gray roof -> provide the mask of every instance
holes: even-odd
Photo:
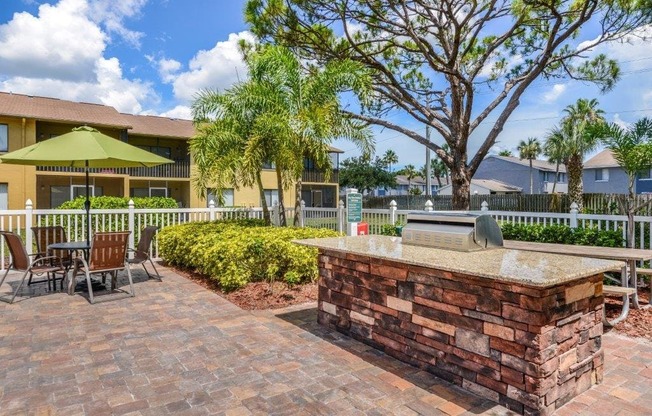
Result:
[[[396,181],[397,185],[425,186],[426,184],[425,178],[419,176],[413,177],[409,182],[406,175],[396,175]],[[438,184],[437,179],[433,177],[432,182],[433,186],[434,185]],[[446,184],[446,178],[440,177],[442,184]]]
[[[521,192],[522,188],[512,185],[508,184],[504,182],[492,179],[472,179],[471,184],[477,186],[485,188],[491,191],[498,192]],[[443,189],[453,185],[447,185],[440,188]]]
[[[556,172],[556,164],[543,160],[532,160],[532,164],[533,168],[544,171]],[[529,159],[522,159],[522,160],[517,157],[510,156],[488,155],[486,159],[490,158],[494,158],[502,160],[509,162],[518,164],[529,167]],[[566,168],[564,164],[560,164],[559,168],[559,172],[566,172]]]
[[[584,163],[584,169],[601,168],[618,167],[619,165],[615,159],[612,153],[609,149],[605,149]]]

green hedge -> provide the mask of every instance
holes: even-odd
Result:
[[[127,197],[100,196],[96,197],[90,197],[91,209],[125,209],[129,208],[129,200],[133,199],[135,209],[151,209],[174,208],[178,207],[177,203],[173,198],[155,197],[135,197],[131,198]],[[65,202],[56,209],[84,209],[85,196],[79,196],[73,200]]]
[[[565,225],[551,225],[545,226],[538,224],[525,224],[503,223],[501,227],[504,239],[535,242],[565,244],[583,245],[609,247],[623,247],[624,241],[622,234],[622,230],[600,230],[596,228],[586,227],[571,228]]]
[[[194,269],[218,281],[223,289],[227,291],[234,290],[254,281],[282,279],[291,285],[313,280],[318,276],[317,259],[317,249],[293,244],[290,240],[338,236],[336,232],[326,229],[282,227],[265,227],[261,220],[236,220],[232,221],[198,222],[167,227],[160,231],[157,237],[161,255],[169,264]]]

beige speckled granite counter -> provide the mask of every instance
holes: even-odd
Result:
[[[462,252],[401,244],[401,237],[369,235],[365,236],[343,237],[300,240],[294,242],[298,244],[329,250],[349,253],[401,262],[411,265],[436,268],[442,270],[484,277],[501,281],[539,287],[548,287],[569,282],[622,266],[621,262],[517,250],[495,249],[471,252]]]

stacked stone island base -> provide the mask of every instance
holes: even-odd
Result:
[[[319,322],[373,346],[398,359],[412,364],[522,414],[550,414],[569,400],[602,380],[603,369],[602,330],[602,271],[614,266],[614,262],[499,249],[478,253],[463,253],[400,245],[400,240],[387,237],[369,236],[333,239],[305,240],[299,243],[320,247],[319,266]],[[519,280],[518,273],[530,274]],[[434,263],[425,268],[424,263]]]

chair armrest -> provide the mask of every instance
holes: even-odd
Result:
[[[27,255],[31,257],[36,256],[44,256],[48,253],[40,252],[36,252],[38,253],[32,253]]]
[[[45,256],[43,257],[39,257],[32,261],[31,265],[29,266],[31,267],[39,263],[42,263],[47,260],[53,261],[53,263],[58,263],[58,266],[63,269],[63,265],[62,260],[59,256]]]

